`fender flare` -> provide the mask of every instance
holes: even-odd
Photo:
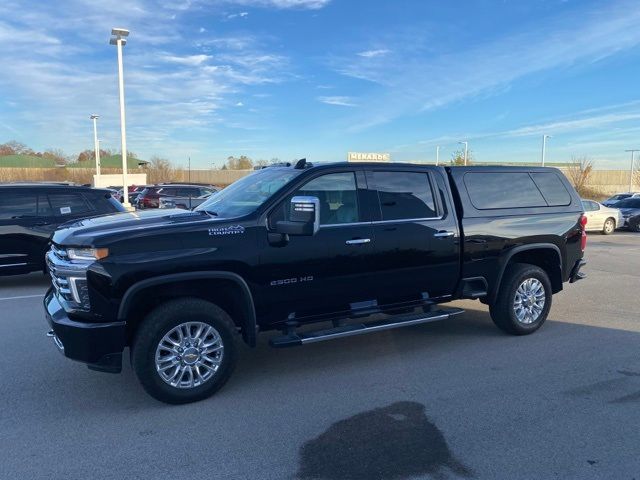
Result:
[[[164,275],[142,280],[132,285],[126,290],[118,309],[118,321],[125,321],[128,313],[131,309],[136,295],[141,291],[148,288],[169,283],[192,280],[213,279],[225,280],[234,282],[239,288],[242,296],[242,306],[244,317],[241,324],[243,338],[249,346],[255,347],[256,341],[257,324],[254,301],[250,288],[244,279],[236,273],[224,271],[198,271]]]
[[[560,272],[562,277],[562,255],[559,247],[552,243],[531,243],[533,244],[522,245],[512,248],[500,256],[498,261],[499,269],[494,288],[490,295],[490,302],[494,301],[498,293],[504,274],[509,263],[513,256],[524,251],[535,250],[552,250],[558,255]]]

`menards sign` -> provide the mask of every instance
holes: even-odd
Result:
[[[369,152],[371,153],[357,152],[348,152],[348,162],[390,162],[390,153],[377,153]]]

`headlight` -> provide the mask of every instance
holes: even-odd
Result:
[[[68,258],[73,261],[90,261],[99,260],[108,256],[109,252],[107,248],[68,248],[67,250]]]

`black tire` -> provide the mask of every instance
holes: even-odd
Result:
[[[640,219],[636,219],[635,222],[630,222],[629,225],[630,230],[634,231],[635,232],[640,232]]]
[[[551,308],[552,298],[552,290],[550,281],[546,272],[537,266],[529,264],[518,264],[509,265],[505,272],[495,301],[490,306],[490,313],[493,321],[501,330],[513,335],[525,335],[533,333],[543,325]],[[514,306],[517,290],[526,279],[536,279],[543,285],[545,298],[543,307],[535,320],[530,323],[524,323],[518,320]]]
[[[605,222],[603,226],[602,234],[607,235],[614,233],[616,227],[616,223],[614,219],[612,218],[608,218]]]
[[[169,404],[182,404],[202,400],[212,395],[225,384],[235,367],[237,354],[235,342],[236,330],[234,323],[226,312],[212,303],[196,298],[184,298],[169,301],[159,306],[146,316],[136,332],[131,351],[131,358],[133,369],[146,392],[156,399]],[[221,355],[221,361],[215,373],[200,385],[180,389],[165,382],[156,368],[156,350],[165,335],[178,326],[187,322],[200,322],[213,327],[218,334],[223,347],[222,352],[215,355]]]

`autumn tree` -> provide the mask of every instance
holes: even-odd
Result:
[[[450,164],[453,166],[461,166],[465,165],[465,156],[464,149],[462,148],[452,153]],[[466,165],[472,165],[474,162],[472,152],[470,149],[467,152],[467,158]]]
[[[66,165],[69,159],[65,153],[60,149],[49,149],[42,153],[42,158],[50,159],[54,161],[58,165]]]
[[[149,159],[149,163],[145,166],[150,182],[153,183],[171,182],[175,177],[176,171],[170,160],[157,156],[153,156]]]

